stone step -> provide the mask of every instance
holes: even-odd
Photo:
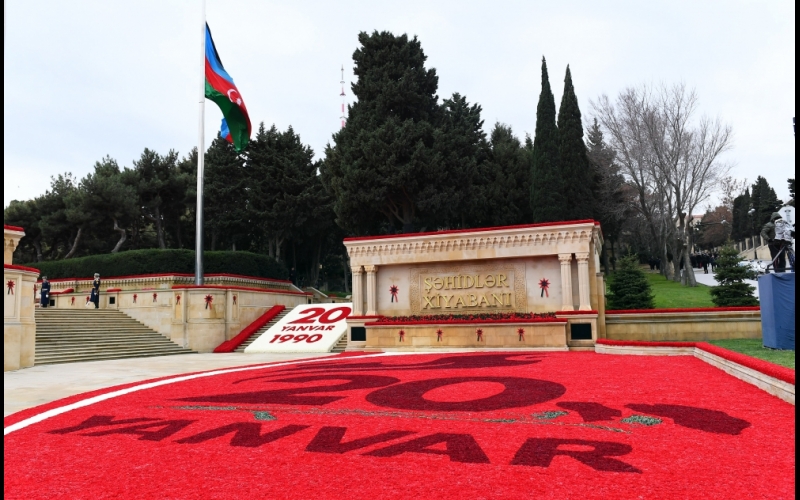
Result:
[[[50,342],[37,344],[37,352],[41,352],[54,349],[69,348],[112,347],[123,347],[144,346],[161,345],[168,346],[175,345],[167,339],[144,338],[142,339],[132,339],[99,341],[95,340],[79,341],[70,341]]]
[[[166,351],[161,351],[150,353],[127,353],[103,355],[75,356],[68,356],[56,358],[52,358],[40,359],[36,357],[35,365],[56,364],[76,362],[95,361],[132,358],[149,357],[186,354],[194,354],[194,351],[184,350],[176,352]]]
[[[116,359],[193,353],[120,311],[112,310],[65,310],[36,310],[37,327],[35,364],[48,364],[109,359]]]
[[[345,332],[339,339],[333,347],[330,352],[334,353],[338,353],[345,352],[348,343],[347,338],[347,333]]]
[[[244,342],[238,346],[235,352],[243,353],[246,348],[250,345],[265,332],[269,330],[273,326],[286,316],[290,311],[290,309],[286,309],[280,313],[267,324],[252,335]]]

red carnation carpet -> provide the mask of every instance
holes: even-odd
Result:
[[[4,424],[4,498],[9,499],[66,498],[228,499],[427,498],[489,499],[510,498],[641,498],[646,499],[795,498],[795,407],[692,357],[623,356],[578,352],[381,355],[349,356],[224,370],[114,388],[57,402],[7,417]]]

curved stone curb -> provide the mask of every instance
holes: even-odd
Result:
[[[676,355],[691,355],[724,371],[730,375],[753,385],[795,406],[795,385],[771,376],[709,352],[705,351],[701,347],[693,346],[680,347],[676,346],[669,346],[619,345],[599,344],[595,345],[595,352],[602,354],[671,356]]]

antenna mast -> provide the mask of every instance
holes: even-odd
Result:
[[[346,94],[344,90],[344,83],[345,85],[344,76],[344,69],[342,64],[341,71],[341,82],[340,80],[341,87],[341,91],[340,95],[342,99],[341,108],[341,114],[340,118],[341,122],[341,128],[344,128],[346,123],[345,108]]]

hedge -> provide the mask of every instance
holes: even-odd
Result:
[[[194,251],[185,249],[143,249],[54,261],[47,261],[27,264],[38,269],[50,279],[67,278],[84,278],[91,277],[96,273],[106,277],[148,274],[179,273],[194,274]],[[204,270],[206,274],[217,273],[225,273],[276,279],[287,279],[289,274],[286,267],[269,256],[243,251],[206,251],[204,255]]]

